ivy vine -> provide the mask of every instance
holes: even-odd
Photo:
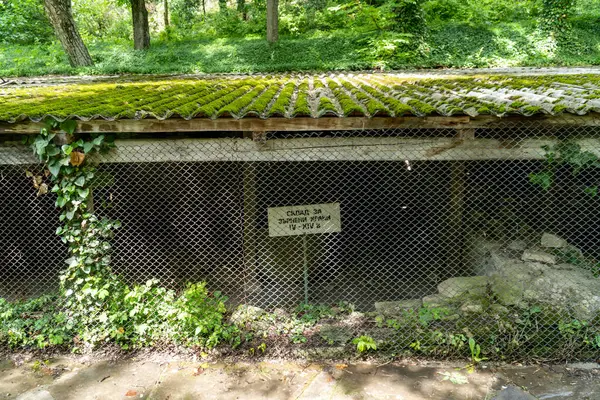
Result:
[[[577,176],[584,171],[593,168],[600,168],[600,161],[596,155],[589,151],[583,151],[580,145],[572,141],[561,142],[553,146],[541,146],[545,152],[544,157],[544,165],[542,170],[538,172],[529,174],[529,179],[531,183],[540,187],[546,191],[552,187],[556,178],[556,173],[559,167],[564,166],[570,168],[573,176]],[[598,195],[598,186],[587,186],[582,190],[587,194],[593,197]]]
[[[117,221],[112,221],[105,218],[100,219],[94,214],[92,193],[98,168],[89,160],[94,153],[104,152],[115,146],[114,142],[103,135],[75,138],[75,121],[59,123],[53,120],[32,140],[31,147],[46,169],[45,176],[49,178],[52,186],[51,191],[56,194],[56,206],[60,211],[59,220],[63,223],[55,231],[68,246],[69,257],[66,261],[67,267],[60,277],[61,292],[66,298],[66,304],[71,320],[84,319],[93,314],[93,310],[101,307],[102,303],[118,285],[118,280],[110,269],[112,248],[111,241],[115,231],[121,224]],[[47,191],[47,185],[41,182],[41,177],[34,177],[34,182],[38,183],[38,195]]]
[[[191,284],[180,294],[160,286],[158,280],[152,279],[141,285],[127,286],[111,269],[112,240],[116,229],[120,227],[120,222],[98,217],[94,212],[93,201],[93,190],[98,177],[93,155],[114,148],[114,141],[103,135],[77,137],[75,133],[76,123],[72,121],[58,122],[50,121],[47,128],[42,129],[39,135],[29,141],[34,153],[44,165],[45,171],[41,177],[28,172],[40,196],[50,191],[56,195],[56,206],[60,211],[60,225],[56,232],[68,246],[69,257],[66,261],[67,266],[60,276],[60,289],[64,307],[61,311],[60,334],[50,333],[60,339],[51,339],[51,343],[60,343],[72,333],[76,335],[73,342],[91,347],[98,343],[113,340],[123,348],[151,345],[157,340],[167,340],[190,346],[214,347],[223,339],[236,346],[240,341],[237,328],[224,322],[226,297],[219,292],[209,292],[204,282]],[[41,335],[41,343],[46,346],[45,335]]]

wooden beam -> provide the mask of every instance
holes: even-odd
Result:
[[[121,132],[134,133],[176,132],[239,131],[265,132],[272,131],[356,130],[373,129],[387,129],[399,127],[451,127],[463,124],[468,124],[470,119],[467,115],[458,117],[401,117],[397,118],[389,117],[368,118],[364,117],[348,117],[344,118],[336,117],[308,118],[303,117],[293,118],[271,118],[267,119],[251,118],[236,119],[228,118],[213,119],[201,118],[188,120],[173,118],[164,120],[150,119],[143,119],[139,120],[125,119],[113,121],[98,120],[84,121],[78,121],[77,132],[86,133],[117,133]],[[45,124],[27,121],[10,124],[2,122],[0,126],[0,133],[11,134],[23,134],[38,133]]]
[[[446,117],[440,116],[418,117],[413,116],[401,117],[333,117],[311,118],[304,117],[292,118],[244,118],[240,119],[226,118],[213,119],[201,118],[187,120],[175,118],[160,120],[147,118],[139,120],[127,119],[112,121],[101,120],[78,121],[77,133],[148,133],[181,132],[227,132],[236,131],[240,132],[305,131],[360,130],[405,128],[458,128],[489,128],[500,127],[508,123],[537,122],[554,125],[600,126],[600,113],[591,113],[584,116],[565,115],[557,116],[534,116],[530,117],[516,116],[505,117],[485,116],[472,117],[466,116],[456,116]],[[0,134],[37,134],[45,124],[29,121],[13,123],[0,122]]]
[[[436,161],[491,160],[519,160],[544,159],[543,145],[556,145],[556,139],[552,138],[525,139],[519,142],[506,143],[496,139],[474,139],[464,140],[451,137],[418,138],[404,137],[347,137],[325,138],[315,138],[276,139],[263,142],[240,138],[154,139],[117,140],[115,149],[108,154],[100,156],[99,161],[107,163],[162,162],[245,161],[268,161],[272,162],[295,161],[384,161],[427,160]],[[37,162],[29,148],[16,145],[0,147],[0,164],[28,164]],[[577,139],[583,150],[592,152],[600,157],[600,139],[596,138]]]

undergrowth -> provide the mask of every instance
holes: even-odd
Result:
[[[128,42],[107,40],[91,42],[88,46],[96,66],[76,69],[71,68],[58,43],[30,45],[0,44],[0,77],[57,74],[132,74],[252,72],[314,71],[417,68],[541,66],[576,66],[600,64],[600,41],[597,18],[581,17],[573,19],[571,31],[560,42],[548,37],[533,20],[490,24],[447,21],[432,23],[425,38],[419,41],[407,40],[404,33],[385,32],[379,33],[365,33],[343,30],[299,36],[282,36],[276,45],[268,45],[263,38],[258,36],[202,39],[156,40],[147,52],[135,52]]]

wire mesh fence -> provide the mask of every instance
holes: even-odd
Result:
[[[569,331],[584,332],[591,345],[584,350],[566,343],[561,354],[568,358],[595,358],[600,347],[600,289],[599,202],[597,194],[600,131],[599,127],[522,121],[486,128],[400,129],[365,131],[271,132],[252,138],[230,133],[152,138],[136,137],[117,141],[117,149],[99,158],[99,180],[93,191],[95,213],[123,223],[114,240],[113,270],[130,284],[158,277],[166,288],[181,289],[188,282],[206,281],[211,289],[227,294],[231,309],[242,303],[268,309],[292,309],[301,303],[322,304],[352,303],[358,311],[382,316],[366,324],[371,336],[384,338],[391,348],[420,348],[433,340],[450,347],[455,337],[486,331],[494,342],[492,324],[514,341],[531,343],[516,350],[520,354],[559,357],[550,350],[554,343],[570,341]],[[0,148],[0,239],[0,297],[15,300],[55,291],[68,251],[54,233],[59,221],[52,194],[38,196],[26,171],[43,177],[42,169],[27,149],[6,137]],[[418,330],[405,321],[414,317]],[[561,150],[560,143],[572,145]]]

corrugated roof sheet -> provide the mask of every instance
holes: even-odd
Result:
[[[317,118],[325,116],[388,116],[463,115],[476,116],[481,114],[501,116],[510,115],[559,114],[565,112],[579,115],[600,111],[600,75],[594,74],[517,76],[505,75],[447,76],[413,78],[391,73],[358,73],[314,76],[299,75],[187,77],[175,77],[139,80],[107,79],[82,83],[64,83],[0,88],[0,121],[15,122],[26,120],[39,121],[49,116],[59,120],[74,118],[83,120],[102,119],[106,120],[180,117],[185,119],[202,118],[286,117],[307,116]]]

